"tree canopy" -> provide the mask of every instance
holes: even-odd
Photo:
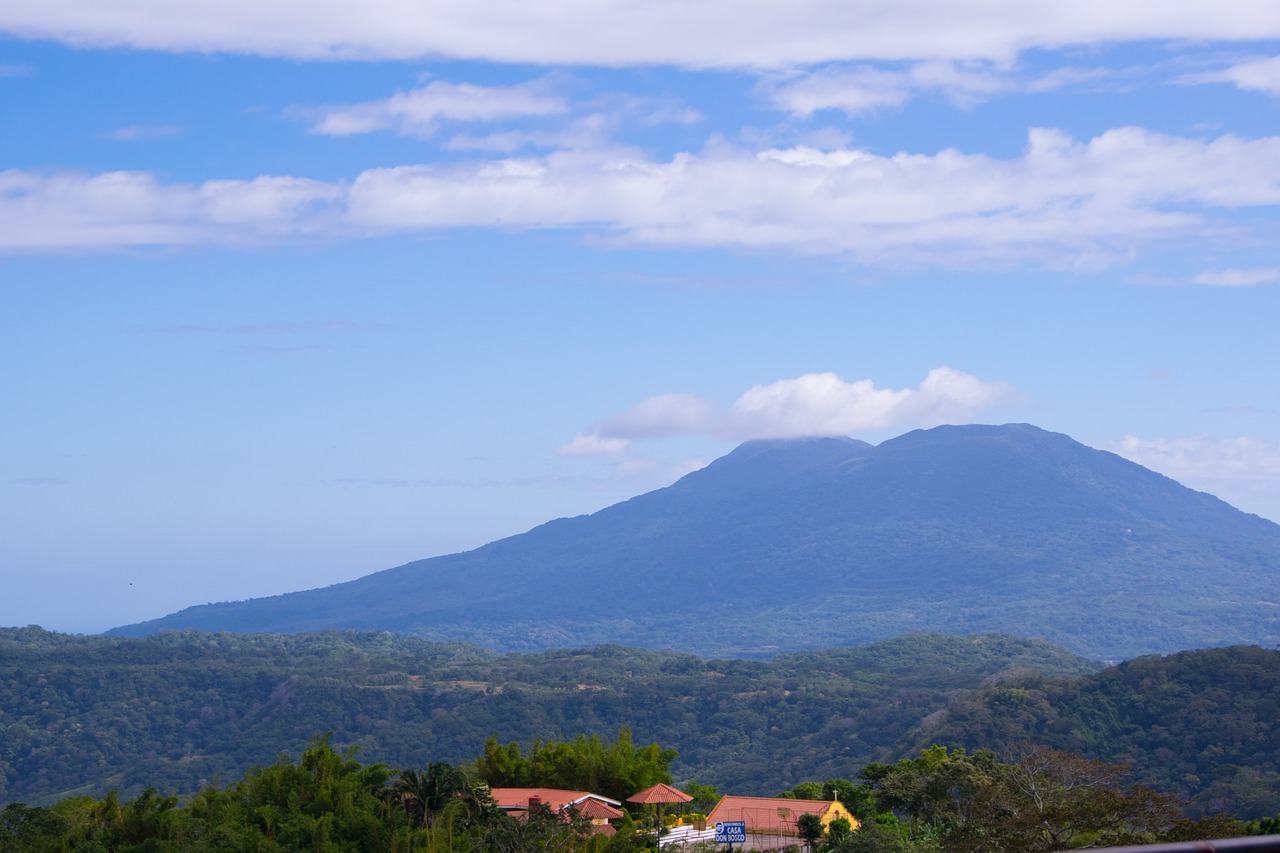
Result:
[[[589,822],[543,808],[518,821],[496,808],[484,785],[476,786],[464,771],[439,762],[422,772],[402,771],[398,778],[383,764],[361,765],[351,751],[335,752],[327,735],[315,738],[296,762],[283,754],[271,766],[255,768],[227,787],[207,786],[183,805],[176,796],[162,796],[152,788],[124,802],[115,791],[100,800],[76,796],[42,808],[13,803],[0,812],[0,849],[37,853],[108,851],[115,853],[237,853],[241,851],[333,853],[482,853],[487,850],[508,853],[629,853],[648,848],[650,839],[624,823],[613,837],[592,834]]]
[[[677,751],[664,749],[655,742],[641,748],[634,746],[630,729],[624,725],[612,743],[605,744],[598,735],[578,736],[569,741],[536,741],[524,752],[517,741],[502,745],[493,736],[486,740],[484,753],[475,763],[476,774],[492,787],[544,787],[595,792],[620,801],[655,784],[672,782],[669,766],[678,755]]]
[[[989,749],[967,750],[932,746],[915,757],[892,764],[874,763],[863,768],[862,777],[871,785],[881,814],[874,823],[896,829],[900,849],[935,849],[957,853],[1042,853],[1070,849],[1226,837],[1245,833],[1244,827],[1223,816],[1193,821],[1184,814],[1185,800],[1128,781],[1128,769],[1040,746],[1026,746],[1004,761]],[[846,853],[861,849],[853,844]]]

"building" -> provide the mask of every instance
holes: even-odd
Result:
[[[591,821],[593,832],[612,835],[616,830],[609,824],[610,820],[624,817],[620,802],[594,793],[545,788],[492,788],[490,794],[504,812],[521,819],[528,813],[531,803],[543,803],[557,814],[564,814],[567,820],[570,809],[575,810],[578,815]]]
[[[747,848],[764,849],[782,845],[771,843],[771,840],[793,840],[798,837],[797,821],[802,814],[817,814],[825,827],[838,818],[845,818],[855,830],[860,824],[840,801],[732,796],[725,795],[706,818],[709,828],[717,822],[738,821],[745,823],[748,837]]]

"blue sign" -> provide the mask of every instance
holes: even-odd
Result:
[[[742,821],[715,822],[715,842],[720,843],[746,843],[746,824]]]

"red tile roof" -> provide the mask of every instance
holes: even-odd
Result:
[[[490,793],[501,808],[505,810],[527,810],[530,799],[535,798],[547,805],[554,811],[560,811],[571,805],[578,805],[581,811],[583,803],[588,800],[594,801],[605,807],[620,807],[620,802],[590,792],[543,788],[493,788]],[[614,817],[622,817],[619,811]]]

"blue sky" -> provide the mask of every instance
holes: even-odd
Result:
[[[1026,421],[1125,456],[1257,514],[1280,521],[1280,345],[1280,5],[1249,0],[1169,0],[1156,17],[1140,2],[650,2],[311,2],[268,0],[154,4],[143,0],[0,2],[0,400],[0,546],[6,577],[0,623],[90,632],[199,604],[327,585],[418,558],[467,549],[559,516],[585,513],[667,483],[753,437],[845,433],[874,442],[937,423]]]

